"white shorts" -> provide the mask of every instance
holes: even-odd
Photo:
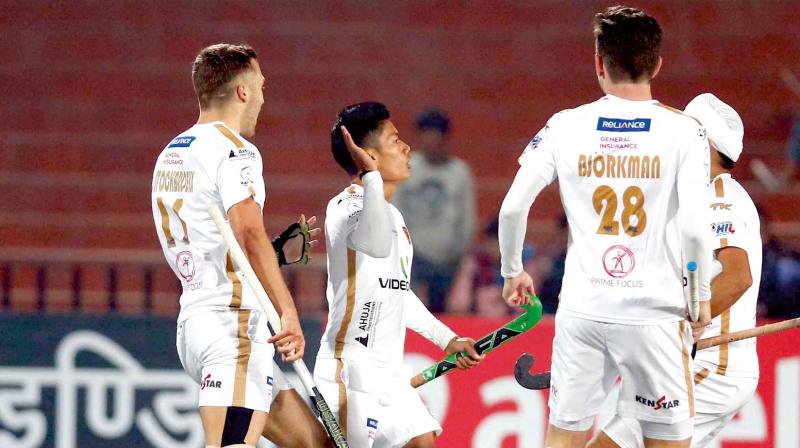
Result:
[[[414,437],[431,432],[441,434],[442,428],[430,413],[420,397],[410,384],[411,371],[404,366],[382,366],[372,361],[339,360],[331,358],[317,358],[314,374],[315,382],[334,413],[338,415],[341,428],[346,433],[348,443],[351,448],[386,448],[401,447]]]
[[[754,395],[758,382],[758,378],[732,377],[719,375],[715,372],[706,372],[708,376],[704,378],[700,375],[695,375],[695,408],[694,427],[691,444],[692,448],[702,448],[708,446],[719,434],[724,427],[735,415]],[[604,432],[622,448],[640,448],[644,447],[641,428],[637,420],[629,419],[624,419],[616,415],[602,428]],[[698,372],[705,370],[698,368]]]
[[[557,316],[551,370],[550,423],[565,430],[584,431],[589,429],[604,400],[618,376],[622,377],[617,412],[622,416],[657,424],[674,425],[690,419],[693,413],[693,385],[691,381],[691,360],[688,349],[691,345],[691,334],[685,322],[673,322],[649,325],[627,325],[592,321],[561,312]]]
[[[291,386],[273,363],[274,346],[266,342],[269,337],[265,316],[256,310],[220,310],[197,314],[180,323],[177,328],[176,346],[182,366],[192,379],[200,385],[199,406],[239,407],[268,412],[274,394]]]

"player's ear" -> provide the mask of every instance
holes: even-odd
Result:
[[[235,89],[236,95],[238,99],[242,102],[243,102],[247,101],[248,93],[246,87],[243,83],[237,83]]]
[[[594,59],[597,77],[600,78],[605,78],[605,69],[602,57],[597,53],[594,54]]]
[[[662,65],[662,59],[660,56],[656,65],[650,78],[652,79],[655,78],[660,71],[660,69]]]

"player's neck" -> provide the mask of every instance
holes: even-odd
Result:
[[[710,167],[710,172],[711,180],[715,179],[718,176],[722,174],[728,174],[731,172],[728,170],[724,169],[721,165],[712,163]]]
[[[649,83],[613,83],[609,82],[604,87],[604,93],[627,100],[636,101],[647,101],[652,99],[651,87]]]
[[[387,202],[390,202],[396,190],[397,186],[397,184],[393,182],[388,182],[384,181],[384,196]]]
[[[240,115],[234,111],[224,109],[212,108],[203,110],[201,109],[197,124],[205,124],[215,122],[222,122],[233,131],[237,133],[241,133],[241,119]]]

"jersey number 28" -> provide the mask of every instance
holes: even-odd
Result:
[[[623,204],[621,219],[624,232],[630,236],[638,236],[643,232],[647,221],[644,205],[645,199],[642,190],[634,185],[624,191],[622,196]],[[607,235],[619,235],[619,222],[615,218],[618,202],[617,195],[613,188],[603,184],[594,191],[592,199],[594,209],[596,213],[601,214],[601,221],[596,233]]]

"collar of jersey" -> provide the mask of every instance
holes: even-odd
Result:
[[[659,101],[654,99],[648,100],[630,100],[626,99],[616,96],[610,94],[606,94],[604,98],[628,103],[653,104],[659,103],[657,102]]]
[[[731,174],[729,173],[719,173],[713,180],[712,178],[711,184],[713,184],[716,179],[723,178],[731,178]]]

